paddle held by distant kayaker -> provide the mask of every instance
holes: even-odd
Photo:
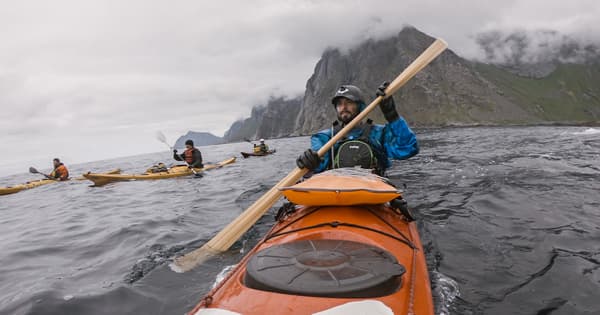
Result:
[[[54,169],[53,170],[48,177],[51,178],[62,181],[70,179],[69,178],[69,174],[68,170],[65,165],[61,162],[59,158],[54,158],[53,161],[53,165]]]
[[[201,153],[198,149],[194,147],[194,144],[192,140],[188,139],[185,143],[186,149],[183,154],[178,154],[177,149],[173,150],[174,153],[173,158],[178,161],[184,161],[188,164],[188,168],[202,168],[203,166]]]
[[[394,99],[391,95],[381,100],[380,107],[387,122],[385,125],[375,125],[370,119],[357,125],[346,137],[334,144],[332,151],[320,158],[316,152],[366,107],[361,91],[358,87],[351,85],[341,85],[332,99],[332,103],[337,113],[337,119],[330,129],[319,131],[311,137],[311,147],[298,157],[297,164],[299,168],[308,168],[316,174],[328,169],[359,166],[363,168],[370,169],[375,173],[383,176],[387,168],[391,166],[391,159],[401,160],[410,158],[419,152],[418,142],[415,135],[406,122],[396,111]],[[385,96],[385,89],[390,83],[385,82],[377,88],[377,96]]]

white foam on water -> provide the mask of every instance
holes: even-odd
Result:
[[[437,302],[437,315],[450,315],[450,307],[455,299],[460,296],[459,286],[457,282],[449,277],[439,272],[432,272],[431,275],[432,281],[434,285],[433,292],[434,297]]]
[[[600,129],[590,128],[589,128],[585,130],[580,132],[574,132],[571,134],[576,135],[591,135],[600,134]]]
[[[236,264],[234,265],[232,265],[224,267],[219,273],[216,277],[215,281],[212,286],[211,289],[215,288],[219,283],[223,281],[228,274],[230,272],[238,265]]]

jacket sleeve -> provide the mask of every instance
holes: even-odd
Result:
[[[182,157],[178,154],[177,153],[173,153],[173,158],[178,161],[183,161]]]
[[[317,151],[323,147],[331,138],[330,134],[326,131],[322,131],[315,134],[311,137],[311,146],[312,150]],[[319,173],[325,171],[330,163],[330,155],[332,154],[327,153],[321,158],[321,162],[319,166],[314,170],[314,173]]]
[[[419,153],[419,146],[415,135],[406,122],[401,116],[400,118],[386,125],[383,134],[383,145],[389,158],[402,160],[407,159]]]

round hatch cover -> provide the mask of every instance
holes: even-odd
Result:
[[[325,297],[360,298],[381,296],[391,294],[399,288],[401,281],[400,276],[405,273],[405,268],[399,264],[393,255],[383,249],[362,243],[340,240],[303,240],[283,244],[275,245],[260,251],[251,257],[247,265],[244,281],[246,286],[260,290],[290,294]]]

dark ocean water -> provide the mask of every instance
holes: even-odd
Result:
[[[417,157],[394,164],[388,175],[400,186],[405,185],[405,197],[416,214],[429,265],[438,314],[600,314],[600,129],[577,127],[520,127],[516,128],[465,128],[417,130],[422,152]],[[100,187],[89,187],[88,182],[74,181],[44,186],[0,198],[0,314],[184,314],[209,290],[222,270],[236,263],[273,223],[273,211],[267,214],[230,250],[189,273],[176,274],[166,266],[174,254],[186,252],[203,244],[293,168],[293,160],[309,143],[308,137],[270,140],[277,154],[262,158],[242,159],[238,152],[250,149],[247,142],[201,148],[206,161],[216,162],[235,155],[239,157],[235,164],[205,173],[204,178],[184,178],[154,181],[123,182]],[[71,173],[78,174],[88,170],[101,171],[119,167],[128,173],[139,172],[160,161],[170,162],[170,153],[159,153],[71,166]],[[0,186],[19,183],[36,178],[32,173],[0,178]]]

